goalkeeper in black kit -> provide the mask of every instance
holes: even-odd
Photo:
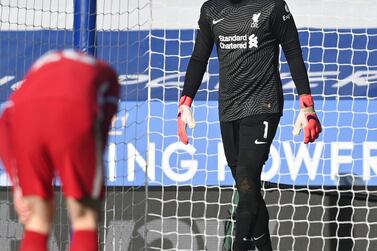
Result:
[[[219,113],[221,132],[225,155],[238,189],[240,199],[237,207],[236,226],[236,233],[233,249],[237,251],[249,250],[252,241],[259,250],[268,251],[272,248],[268,225],[269,217],[266,205],[260,192],[261,186],[260,176],[264,164],[268,158],[270,147],[276,132],[283,109],[283,93],[279,70],[279,44],[283,48],[300,100],[300,112],[295,124],[293,133],[297,135],[303,127],[305,133],[304,143],[314,142],[318,137],[321,131],[321,125],[314,110],[314,105],[306,69],[303,60],[296,26],[287,4],[282,0],[209,0],[204,3],[201,9],[198,32],[193,53],[188,66],[181,98],[179,102],[178,121],[178,132],[180,140],[188,145],[188,138],[186,132],[186,126],[193,128],[195,124],[190,107],[201,83],[214,44],[216,44],[219,63],[220,86],[219,91]]]

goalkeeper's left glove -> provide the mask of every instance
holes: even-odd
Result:
[[[315,112],[314,107],[313,97],[309,94],[305,94],[300,96],[300,112],[297,118],[294,126],[293,133],[295,136],[299,135],[302,128],[304,129],[304,143],[307,144],[310,142],[314,142],[318,137],[321,131],[322,131],[321,124]]]
[[[189,128],[194,128],[195,126],[195,121],[191,110],[192,98],[187,96],[182,96],[180,99],[179,103],[177,120],[178,126],[178,135],[180,139],[184,144],[188,144],[188,137],[186,131],[186,127],[188,124]]]

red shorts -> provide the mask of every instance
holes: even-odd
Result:
[[[100,121],[94,109],[90,109],[84,104],[64,101],[41,101],[36,101],[18,104],[6,109],[0,121],[0,156],[14,185],[20,187],[24,196],[36,195],[49,200],[53,197],[53,180],[57,175],[61,179],[64,195],[78,199],[85,197],[98,198],[103,195],[103,153],[109,121]]]

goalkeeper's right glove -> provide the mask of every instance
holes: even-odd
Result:
[[[309,94],[300,95],[300,112],[297,118],[294,126],[293,133],[295,136],[299,135],[302,128],[304,129],[304,143],[307,144],[310,142],[314,142],[318,137],[322,130],[320,122],[315,112],[314,107],[314,102],[312,96]]]
[[[182,96],[180,99],[179,103],[177,120],[178,126],[178,134],[179,138],[184,144],[188,144],[188,137],[186,131],[186,127],[188,124],[189,128],[194,128],[195,126],[195,121],[191,110],[192,98],[187,96]]]

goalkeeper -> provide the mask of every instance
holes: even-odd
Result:
[[[267,251],[272,250],[268,226],[269,218],[268,212],[260,191],[261,187],[260,178],[262,167],[268,158],[270,147],[276,132],[283,109],[283,92],[279,72],[279,45],[281,45],[288,62],[293,79],[299,95],[301,109],[294,128],[294,134],[298,134],[301,128],[305,129],[304,143],[314,142],[318,137],[321,130],[321,125],[316,115],[305,65],[303,61],[296,25],[287,5],[283,0],[263,0],[259,1],[243,0],[209,0],[202,5],[198,32],[193,53],[188,66],[182,96],[179,101],[178,124],[178,132],[180,139],[183,143],[188,144],[186,129],[187,124],[191,127],[195,126],[190,107],[201,82],[214,44],[216,44],[219,63],[220,84],[219,91],[219,113],[221,132],[225,155],[236,183],[240,198],[237,208],[235,241],[233,246],[233,250],[241,251],[250,249],[251,239],[259,250]]]
[[[60,178],[73,230],[70,251],[98,251],[97,232],[100,204],[104,192],[103,181],[103,162],[102,157],[112,117],[117,110],[119,86],[116,73],[109,65],[92,57],[73,50],[50,52],[35,62],[26,77],[20,89],[13,93],[7,107],[0,118],[0,157],[13,184],[14,205],[21,222],[25,226],[25,230],[20,251],[47,251],[47,240],[52,227],[54,206],[52,181],[57,174]]]

